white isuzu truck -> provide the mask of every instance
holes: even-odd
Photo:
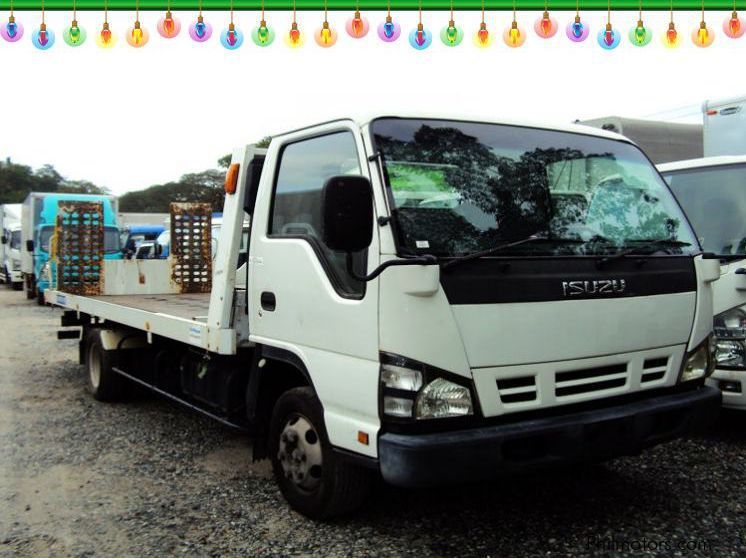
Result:
[[[717,339],[716,354],[716,369],[707,383],[719,388],[723,394],[723,407],[746,410],[746,307],[729,306],[728,297],[732,293],[734,280],[746,274],[746,213],[746,155],[708,157],[660,165],[659,169],[667,181],[688,217],[704,250],[721,258],[724,278],[714,285],[715,307],[720,309],[720,313],[714,317],[714,331]],[[719,305],[720,297],[726,301]]]
[[[708,422],[721,406],[720,390],[704,385],[713,368],[712,284],[720,279],[720,260],[706,258],[681,209],[656,169],[637,147],[621,136],[581,126],[558,127],[469,119],[384,115],[322,123],[275,136],[266,150],[249,145],[235,152],[226,179],[226,200],[216,257],[210,258],[210,208],[184,204],[172,206],[171,253],[167,259],[103,261],[100,253],[81,255],[100,246],[100,232],[83,218],[97,215],[97,208],[61,203],[55,235],[57,275],[44,297],[64,310],[59,338],[78,338],[91,392],[99,400],[119,399],[128,383],[137,383],[252,435],[254,459],[268,457],[285,498],[302,514],[323,519],[351,511],[361,504],[376,474],[395,486],[427,486],[484,478],[538,466],[613,458],[676,438]],[[727,306],[745,303],[746,276],[737,276]],[[239,262],[243,219],[250,219],[247,263]]]

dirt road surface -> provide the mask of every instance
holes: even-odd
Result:
[[[482,485],[410,492],[382,485],[361,513],[351,518],[324,524],[307,520],[288,508],[271,479],[268,464],[250,462],[250,442],[243,436],[154,396],[113,404],[96,403],[87,393],[75,341],[55,340],[60,311],[27,301],[22,294],[0,287],[0,556],[219,556],[379,556],[652,555],[679,556],[746,555],[746,414],[728,414],[704,436],[664,445],[636,457],[620,459],[604,465],[530,474]]]

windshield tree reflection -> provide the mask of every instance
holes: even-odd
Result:
[[[626,143],[578,134],[491,124],[407,119],[380,119],[371,124],[375,143],[382,156],[387,183],[392,200],[401,250],[411,252],[427,252],[443,255],[461,255],[537,234],[550,240],[517,246],[508,252],[512,254],[606,254],[654,240],[691,243],[691,247],[666,247],[665,252],[678,253],[696,248],[696,243],[678,205],[649,162],[636,148]]]

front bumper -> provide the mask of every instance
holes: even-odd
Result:
[[[707,384],[722,391],[722,406],[725,408],[746,410],[746,370],[726,370],[716,369],[712,376],[707,380]]]
[[[521,471],[527,468],[599,460],[638,453],[642,449],[677,438],[706,425],[715,419],[721,404],[720,390],[705,386],[678,393],[651,397],[599,409],[451,432],[410,435],[387,433],[379,437],[379,464],[383,478],[391,484],[409,487],[420,487],[485,479],[504,473]]]

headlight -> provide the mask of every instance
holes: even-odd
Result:
[[[714,319],[714,330],[717,340],[715,353],[717,366],[727,369],[746,369],[746,312],[741,308],[736,308],[717,315]]]
[[[680,377],[680,382],[690,381],[710,375],[714,369],[714,364],[713,353],[715,349],[715,343],[712,335],[706,339],[693,351],[687,355]]]
[[[50,263],[48,260],[42,267],[40,273],[40,279],[43,281],[49,282],[50,280]]]
[[[432,418],[442,418],[469,415],[473,413],[471,395],[468,388],[442,378],[437,378],[426,386],[417,397],[416,415],[417,419]]]
[[[474,407],[469,380],[465,379],[460,383],[457,376],[402,357],[382,353],[380,375],[383,413],[386,417],[413,420],[446,418],[473,415]]]

